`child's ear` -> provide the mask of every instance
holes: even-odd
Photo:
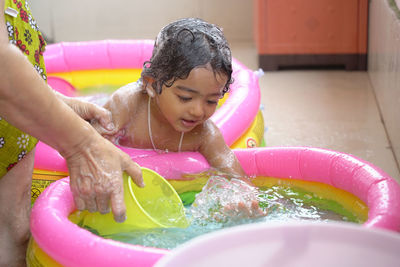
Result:
[[[146,87],[146,91],[147,93],[150,97],[154,97],[155,95],[154,89],[150,86],[149,85]]]
[[[155,97],[155,91],[153,87],[152,86],[152,85],[154,81],[155,80],[149,77],[145,77],[144,80],[145,78],[145,83],[146,87],[145,89],[147,93],[150,97]]]

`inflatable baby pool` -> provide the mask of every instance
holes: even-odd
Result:
[[[400,231],[400,188],[396,181],[377,168],[366,162],[349,155],[337,152],[320,149],[299,147],[285,148],[262,148],[234,150],[247,174],[251,176],[263,176],[322,182],[350,192],[366,203],[368,207],[368,220],[362,225],[367,228],[381,228],[396,231]],[[68,215],[75,210],[72,194],[69,188],[69,182],[67,178],[55,182],[46,189],[37,200],[33,208],[31,218],[31,229],[33,238],[28,251],[28,261],[46,262],[46,266],[59,264],[67,266],[130,266],[134,265],[145,266],[151,266],[168,252],[167,250],[132,245],[102,238],[74,224],[68,220]],[[157,165],[159,172],[163,173],[159,166],[179,168],[182,164],[175,152],[158,157],[154,156],[152,162],[153,167]],[[203,161],[199,155],[193,155],[192,161]],[[164,161],[170,161],[170,165],[166,166]],[[257,184],[257,180],[253,181]]]

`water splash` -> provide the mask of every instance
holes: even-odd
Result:
[[[253,208],[255,204],[258,209],[258,198],[259,192],[258,188],[251,186],[245,182],[236,178],[229,180],[220,176],[212,176],[208,181],[200,193],[196,195],[196,199],[192,206],[191,212],[192,220],[198,224],[202,224],[210,222],[221,222],[226,224],[230,224],[245,219],[259,217],[259,212]]]

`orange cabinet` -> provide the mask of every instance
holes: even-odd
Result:
[[[367,35],[368,13],[368,0],[255,0],[255,37],[259,58],[259,66],[265,70],[274,70],[288,68],[308,68],[325,67],[344,68],[348,70],[365,70],[367,66]]]

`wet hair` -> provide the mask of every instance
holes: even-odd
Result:
[[[161,30],[156,39],[151,59],[144,63],[140,81],[145,82],[144,77],[150,77],[154,79],[152,87],[159,95],[162,91],[162,86],[171,87],[177,79],[186,79],[192,69],[197,67],[210,66],[215,75],[225,75],[228,80],[223,89],[223,93],[227,92],[232,81],[232,62],[231,51],[221,29],[214,25],[197,18],[186,18],[174,22],[166,26]]]

